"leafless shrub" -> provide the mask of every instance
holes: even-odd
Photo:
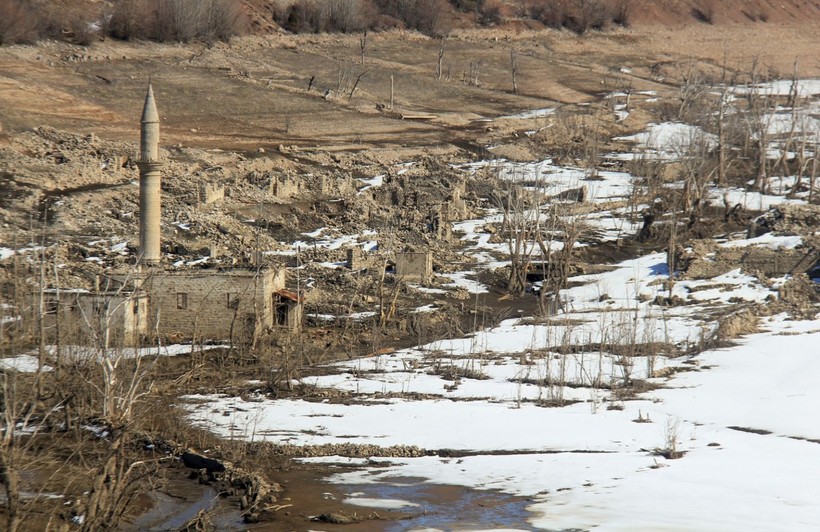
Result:
[[[244,12],[237,0],[123,0],[116,5],[109,21],[108,31],[113,37],[121,39],[153,39],[161,41],[175,41],[186,42],[194,40],[202,40],[208,42],[225,41],[245,31],[247,22]]]
[[[203,40],[207,42],[224,41],[243,32],[245,20],[239,4],[234,0],[165,0],[157,3],[157,13],[155,29],[155,38],[161,41],[175,41],[186,42],[194,40]]]
[[[677,443],[679,438],[680,424],[680,420],[677,418],[668,417],[664,429],[663,435],[664,443],[664,447],[655,450],[655,454],[663,457],[667,459],[678,459],[685,455],[683,451],[678,450]]]
[[[558,29],[566,28],[580,34],[593,29],[603,29],[615,18],[612,6],[606,0],[531,0],[527,11],[530,17],[541,22],[546,26]],[[625,9],[622,13],[628,18],[629,9]],[[626,7],[628,3],[618,1]]]
[[[0,45],[9,44],[22,44],[35,42],[39,36],[41,24],[41,19],[37,11],[21,0],[0,0]]]
[[[383,14],[401,20],[408,28],[417,30],[428,35],[441,36],[448,34],[452,28],[451,5],[445,0],[376,0],[376,4]]]
[[[573,16],[570,20],[568,27],[577,33],[582,34],[592,29],[599,30],[604,29],[612,19],[609,7],[603,0],[575,0],[574,12]]]
[[[490,0],[484,4],[480,11],[480,17],[479,21],[482,25],[491,26],[500,24],[504,22],[504,18],[502,14],[502,4],[497,0]]]
[[[703,23],[712,24],[714,23],[715,9],[715,0],[700,0],[692,10],[692,16]]]
[[[527,10],[529,17],[542,23],[546,26],[557,29],[563,28],[566,24],[567,4],[565,0],[547,1],[549,0],[530,0]]]
[[[632,0],[613,0],[611,7],[611,14],[613,22],[624,27],[629,27],[631,24],[631,17],[633,5]]]
[[[449,3],[453,5],[459,11],[468,13],[473,12],[480,12],[484,7],[486,0],[449,0]]]
[[[61,4],[46,4],[37,8],[40,15],[42,35],[50,38],[68,41],[85,46],[90,44],[99,37],[101,26],[96,22],[104,18],[101,10],[90,10],[86,8],[74,8],[65,6]]]
[[[373,3],[369,0],[330,0],[326,1],[308,0],[299,0],[286,9],[278,22],[289,31],[296,33],[343,32],[347,33],[362,31],[373,27],[377,19],[377,11]]]
[[[117,39],[126,40],[144,38],[148,36],[148,28],[153,24],[153,20],[156,18],[156,13],[150,9],[148,0],[121,0],[114,8],[108,17],[107,32],[113,37]]]

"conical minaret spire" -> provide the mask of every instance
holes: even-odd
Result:
[[[158,160],[159,130],[159,116],[157,110],[152,85],[149,81],[141,119],[141,161],[150,162]]]
[[[154,97],[152,85],[149,81],[141,119],[140,158],[138,165],[140,172],[140,250],[139,262],[145,264],[157,264],[160,259],[160,230],[161,208],[160,186],[161,178],[159,156],[159,118]]]

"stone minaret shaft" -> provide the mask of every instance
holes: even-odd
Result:
[[[159,135],[159,118],[151,84],[149,84],[141,119],[140,157],[138,164],[140,173],[140,227],[139,262],[143,264],[157,264],[160,260],[160,231],[161,209],[160,186],[161,176],[160,172],[161,166],[158,155]]]

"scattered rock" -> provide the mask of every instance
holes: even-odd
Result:
[[[181,460],[186,467],[199,470],[204,469],[209,473],[221,473],[226,471],[225,465],[220,461],[190,452],[184,452],[180,457]]]
[[[356,523],[359,521],[353,517],[344,515],[339,513],[335,513],[331,512],[331,513],[320,514],[312,519],[313,521],[331,524],[351,524]]]

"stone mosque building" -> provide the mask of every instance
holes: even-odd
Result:
[[[85,323],[86,327],[100,324],[103,317],[113,341],[121,345],[138,345],[141,339],[156,336],[178,340],[185,339],[247,341],[269,328],[280,327],[294,330],[300,326],[302,306],[298,295],[285,289],[286,272],[284,268],[260,266],[240,266],[186,269],[164,267],[160,244],[161,238],[161,180],[163,164],[159,156],[160,122],[152,87],[149,83],[142,114],[139,159],[139,250],[133,270],[111,275],[106,281],[106,286],[90,292],[62,290],[61,314],[74,313],[79,320],[61,320],[67,323]],[[69,304],[64,303],[69,296],[72,300]]]

